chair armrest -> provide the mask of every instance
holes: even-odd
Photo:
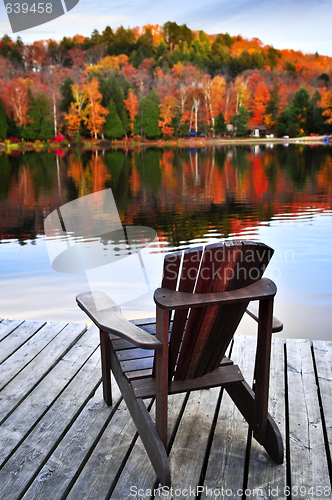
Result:
[[[248,286],[233,291],[229,291],[214,293],[192,293],[180,292],[158,287],[154,294],[154,302],[162,309],[169,310],[173,310],[206,306],[228,304],[236,303],[254,300],[266,299],[276,294],[277,288],[273,281],[267,278],[263,278],[258,281]]]
[[[283,329],[283,323],[275,317],[273,315],[272,326],[272,333],[277,333],[282,331]],[[258,311],[253,309],[252,307],[248,306],[247,310],[246,308],[246,313],[251,317],[258,323],[259,320],[258,315]]]
[[[103,292],[94,291],[80,294],[76,297],[77,305],[87,314],[100,330],[114,334],[129,341],[138,347],[145,349],[161,349],[163,345],[157,338],[132,324],[122,316],[120,308]]]

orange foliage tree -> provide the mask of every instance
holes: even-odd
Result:
[[[173,137],[174,133],[174,129],[171,126],[172,117],[174,116],[174,112],[178,102],[175,96],[167,95],[163,98],[163,102],[160,106],[160,116],[161,118],[158,123],[158,126],[162,128],[162,134],[165,136],[169,136]]]
[[[270,99],[270,93],[263,81],[258,84],[252,103],[252,123],[255,125],[261,125],[263,122],[265,112]]]
[[[134,130],[135,119],[138,112],[138,108],[139,104],[138,99],[135,93],[131,90],[129,90],[127,99],[124,99],[124,103],[128,111],[130,122],[129,120],[129,125],[131,132],[132,134]]]
[[[66,124],[69,137],[75,139],[79,137],[80,133],[81,121],[82,119],[80,111],[75,105],[74,103],[71,103],[70,111],[69,112],[65,117]]]
[[[83,116],[83,109],[86,99],[85,93],[84,92],[79,84],[73,84],[71,87],[74,99],[74,102],[72,102],[70,108],[69,113],[65,115],[65,120],[66,122],[68,135],[72,138],[76,138],[80,135],[80,131],[81,123]]]
[[[324,109],[323,114],[326,118],[327,123],[331,124],[332,122],[332,89],[329,90],[324,92],[321,101],[321,107]]]
[[[85,95],[87,100],[87,104],[82,113],[83,120],[86,124],[87,128],[93,136],[97,139],[97,135],[102,131],[102,127],[106,120],[105,118],[109,111],[101,105],[102,95],[99,91],[99,83],[97,78],[93,77],[91,80],[86,82],[83,86],[83,91]]]

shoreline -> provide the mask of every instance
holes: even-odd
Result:
[[[99,149],[148,147],[188,147],[192,148],[210,146],[251,145],[295,144],[308,145],[317,145],[322,144],[327,145],[331,144],[332,136],[330,140],[325,139],[330,136],[306,136],[297,138],[229,138],[196,138],[172,140],[168,141],[161,139],[153,141],[129,141],[117,140],[113,141],[102,139],[96,141],[76,142],[67,143],[63,144],[59,143],[45,143],[41,143],[27,142],[10,144],[0,143],[0,152],[31,151],[40,152],[61,150],[66,152],[70,149],[82,148],[83,149]]]

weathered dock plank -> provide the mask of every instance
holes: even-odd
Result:
[[[225,391],[224,391],[208,464],[204,485],[205,488],[202,495],[202,499],[220,498],[221,494],[221,487],[225,492],[224,496],[229,496],[231,491],[231,497],[237,499],[242,497],[241,491],[243,487],[248,433],[248,425],[231,399]],[[256,343],[256,339],[252,337],[236,336],[232,350],[231,357],[241,370],[248,383],[252,383],[253,375]]]
[[[91,346],[91,336],[87,331],[85,336],[80,339],[80,345],[71,350],[66,354],[60,360],[35,387],[22,401],[20,405],[15,409],[3,423],[1,427],[2,436],[1,441],[2,445],[0,449],[0,464],[7,460],[15,450],[19,444],[23,442],[35,425],[49,410],[72,380],[96,349],[96,345]],[[98,372],[99,379],[100,381],[100,373]]]
[[[7,384],[1,392],[0,407],[0,426],[4,421],[37,385],[45,376],[64,356],[73,346],[77,342],[78,338],[82,336],[86,329],[85,325],[79,324],[69,324],[61,331],[61,335],[58,335],[26,366],[20,372],[11,382]],[[50,387],[56,382],[54,380]]]
[[[39,330],[46,324],[46,322],[36,321],[26,321],[19,326],[9,335],[1,341],[0,358],[0,363],[1,363],[12,354],[27,341]]]
[[[284,350],[285,344],[284,339],[279,339],[275,338],[272,343],[269,397],[269,411],[279,427],[283,439],[284,447],[284,462],[280,465],[276,465],[269,457],[255,439],[252,440],[247,487],[248,492],[252,492],[256,489],[259,496],[265,498],[282,500],[286,498],[287,488],[286,490],[287,471],[286,452],[285,448],[286,440],[285,389],[285,356]]]
[[[91,398],[91,394],[95,392],[96,386],[100,384],[97,368],[100,368],[100,358],[98,350],[82,366],[77,375],[48,409],[41,419],[21,444],[19,448],[13,453],[0,472],[0,497],[9,499],[14,491],[17,496],[22,495],[35,478],[59,440],[75,420],[87,401]],[[46,477],[42,476],[42,480]]]
[[[157,489],[159,485],[153,468],[148,457],[145,449],[139,436],[130,454],[120,477],[112,494],[112,499],[126,500],[132,499],[134,494],[140,490],[140,499],[150,499],[150,491]],[[181,410],[187,399],[186,394],[178,394],[169,396],[168,419],[168,431],[169,445],[178,420],[179,419]],[[153,419],[154,415],[155,406],[153,405],[150,412]]]
[[[215,388],[191,392],[186,405],[170,455],[170,459],[172,479],[172,486],[176,489],[187,489],[191,487],[195,488],[199,483],[206,450],[207,441],[213,420],[217,399],[221,388]]]
[[[289,338],[286,342],[287,352],[287,373],[289,408],[289,437],[290,455],[291,487],[294,496],[299,496],[301,492],[305,493],[305,498],[310,498],[313,493],[317,498],[316,487],[331,487],[327,461],[316,383],[311,351],[310,340],[304,340],[300,341]]]
[[[101,434],[112,418],[117,410],[120,399],[120,393],[113,379],[113,397],[114,403],[112,407],[107,407],[103,400],[101,383],[93,394],[91,398],[87,400],[81,412],[68,431],[63,437],[43,467],[37,475],[35,480],[23,497],[25,499],[36,499],[52,498],[55,490],[59,498],[64,497],[69,492],[90,456],[99,440]],[[98,359],[98,364],[93,367],[93,377],[100,377],[100,368]],[[75,380],[79,383],[80,379],[80,373],[78,373]],[[92,356],[96,357],[97,353]]]
[[[24,322],[24,320],[10,320],[2,319],[0,325],[0,341],[1,341],[14,331],[14,330]]]
[[[317,375],[317,380],[319,388],[322,408],[324,417],[324,421],[328,451],[328,459],[331,460],[332,454],[332,341],[313,341],[313,350]]]
[[[113,484],[117,479],[118,472],[122,465],[130,448],[137,437],[136,427],[123,400],[116,411],[112,419],[102,435],[90,458],[83,469],[80,476],[74,485],[68,496],[68,500],[98,498],[106,498]]]
[[[39,330],[34,336],[25,343],[1,364],[0,368],[1,372],[0,387],[0,391],[11,380],[37,355],[43,350],[45,346],[55,338],[68,323],[47,323],[44,327]]]

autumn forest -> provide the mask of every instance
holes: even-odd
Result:
[[[312,134],[330,134],[332,130],[332,58],[317,54],[305,54],[291,50],[277,50],[255,38],[250,40],[227,34],[209,35],[202,31],[193,31],[185,25],[180,26],[173,22],[167,22],[164,26],[152,25],[127,29],[121,26],[115,30],[108,26],[101,34],[96,29],[89,38],[78,35],[72,38],[64,37],[60,42],[44,40],[25,45],[18,37],[15,42],[6,34],[0,41],[0,139],[26,141],[67,140],[76,141],[83,138],[118,140],[144,140],[167,139],[206,135],[211,137],[228,135],[245,136],[255,127],[261,127],[268,135],[297,137]]]

